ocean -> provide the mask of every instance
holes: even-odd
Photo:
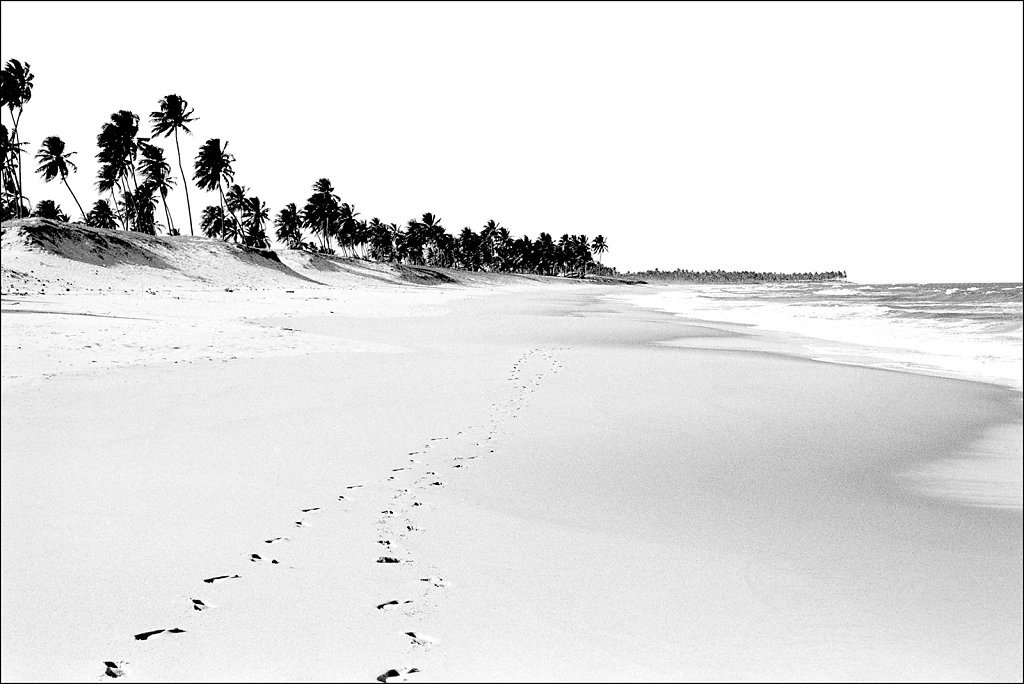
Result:
[[[618,297],[636,305],[669,311],[688,318],[736,324],[791,334],[811,357],[821,360],[865,365],[993,383],[1021,390],[1024,383],[1024,338],[1022,334],[1022,284],[1016,283],[861,284],[819,283],[727,284],[691,284],[669,285],[657,292]]]

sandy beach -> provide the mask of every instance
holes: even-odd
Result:
[[[2,317],[2,679],[94,681],[112,664],[129,681],[371,681],[394,668],[393,681],[584,680],[1019,680],[1022,675],[1022,516],[1019,508],[976,505],[928,491],[912,474],[965,454],[991,430],[1020,425],[1020,393],[991,385],[828,363],[720,344],[738,334],[608,299],[625,287],[522,277],[431,285],[357,276],[329,287],[275,283],[240,289],[133,280],[145,268],[125,267],[121,291],[103,289],[84,272],[64,289],[37,264],[46,293],[29,292],[24,279],[6,282]],[[5,269],[19,269],[15,253],[5,245]]]

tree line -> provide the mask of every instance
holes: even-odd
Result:
[[[676,269],[672,271],[662,271],[658,269],[653,270],[624,273],[623,276],[639,278],[646,280],[662,280],[688,282],[737,282],[741,283],[758,282],[825,281],[847,278],[846,271],[788,273],[714,270],[694,271],[682,269]]]
[[[436,215],[427,212],[400,225],[375,218],[363,219],[352,204],[341,201],[327,177],[314,182],[311,194],[302,207],[288,202],[273,219],[276,238],[288,248],[374,260],[465,269],[584,277],[588,270],[604,269],[597,260],[609,249],[605,237],[566,234],[556,239],[543,231],[535,240],[526,235],[516,238],[496,221],[488,221],[478,232],[467,226],[456,236],[448,232]],[[45,137],[36,155],[37,173],[48,183],[58,179],[71,196],[84,223],[92,227],[129,230],[153,235],[165,231],[173,237],[182,234],[166,201],[179,182],[186,196],[189,234],[195,236],[192,207],[179,140],[180,133],[192,134],[190,126],[198,120],[193,109],[181,95],[171,94],[161,99],[149,118],[149,136],[142,131],[140,117],[132,111],[118,110],[103,124],[97,137],[99,171],[95,187],[100,196],[86,213],[72,189],[68,177],[78,170],[64,141],[58,136]],[[222,138],[211,138],[202,144],[192,164],[192,180],[199,190],[216,193],[217,203],[206,206],[199,214],[199,229],[204,236],[257,248],[269,248],[270,209],[248,188],[235,182],[235,158]],[[29,143],[21,140],[20,125],[24,106],[31,100],[34,77],[29,64],[11,58],[0,75],[0,107],[9,110],[12,128],[0,123],[3,164],[1,181],[0,214],[3,220],[33,216],[63,221],[71,220],[52,199],[40,200],[33,209],[23,190],[23,154]],[[179,176],[175,177],[169,158],[155,140],[173,136]]]

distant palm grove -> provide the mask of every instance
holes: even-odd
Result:
[[[542,231],[535,241],[526,235],[515,239],[507,229],[491,219],[478,232],[466,226],[457,236],[448,233],[437,216],[428,212],[401,225],[374,218],[362,218],[351,203],[341,201],[329,179],[323,177],[312,184],[311,193],[301,208],[295,203],[286,204],[273,219],[276,238],[288,248],[368,259],[453,268],[583,277],[588,271],[609,271],[593,261],[609,250],[605,237],[564,234],[557,239]],[[140,116],[128,110],[117,111],[101,126],[97,141],[100,169],[95,184],[99,197],[86,212],[68,182],[77,168],[64,141],[56,135],[45,138],[35,156],[38,172],[46,183],[58,179],[74,202],[76,213],[87,226],[178,236],[186,229],[195,236],[195,224],[179,139],[198,119],[187,101],[175,93],[161,99],[156,110],[149,114],[150,137],[140,135]],[[267,232],[271,215],[266,203],[235,179],[235,158],[228,150],[228,142],[212,137],[203,144],[192,164],[192,180],[198,190],[214,193],[217,201],[198,212],[198,227],[203,235],[256,248],[270,248]],[[69,222],[70,218],[49,198],[32,205],[23,192],[23,155],[29,143],[22,140],[19,128],[24,107],[31,100],[34,76],[28,64],[12,58],[1,73],[0,105],[9,111],[12,128],[2,123],[2,220],[34,216]],[[175,220],[166,199],[179,185],[185,194],[189,216]],[[153,142],[161,137],[174,139],[178,176],[164,150]]]
[[[743,271],[708,270],[702,271],[692,271],[681,269],[670,271],[655,270],[624,273],[623,276],[639,278],[646,280],[662,280],[686,282],[777,282],[800,281],[822,281],[844,279],[848,276],[845,271],[786,273]]]

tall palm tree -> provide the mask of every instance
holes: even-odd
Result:
[[[326,253],[333,253],[330,247],[330,238],[339,230],[342,218],[342,210],[339,197],[334,193],[334,189],[329,179],[321,178],[313,185],[313,192],[302,211],[303,226],[307,228],[321,239],[321,249]]]
[[[301,218],[295,203],[288,203],[278,214],[274,221],[277,239],[284,243],[290,249],[301,249],[303,245],[301,223]]]
[[[86,217],[86,225],[93,227],[114,230],[117,228],[117,220],[112,211],[107,201],[102,200],[97,200]]]
[[[218,216],[221,222],[218,233],[222,234],[227,226],[223,226],[225,197],[223,183],[231,183],[235,177],[232,165],[235,160],[234,156],[226,152],[227,142],[222,146],[220,139],[214,138],[206,141],[201,147],[194,163],[194,178],[198,188],[208,191],[218,190],[220,211]]]
[[[179,129],[191,135],[188,124],[198,120],[198,118],[193,116],[194,110],[190,108],[188,102],[178,94],[170,94],[161,99],[159,105],[161,110],[150,113],[153,137],[163,136],[167,137],[173,132],[175,140],[179,164],[179,168],[183,180],[189,217],[190,233],[194,236],[193,220],[186,178],[182,163],[178,133]]]
[[[29,213],[30,208],[26,209],[18,188],[18,160],[21,149],[25,143],[16,143],[10,135],[6,125],[0,124],[0,154],[2,154],[2,168],[0,174],[0,216],[5,220]]]
[[[148,184],[159,193],[163,203],[169,233],[173,235],[177,234],[169,209],[167,198],[168,193],[173,187],[176,181],[171,175],[171,166],[166,160],[162,149],[147,142],[140,145],[141,158],[139,162],[139,169],[144,178],[144,184]]]
[[[120,110],[111,115],[110,121],[103,125],[97,139],[99,151],[96,156],[100,164],[97,188],[102,192],[110,191],[116,206],[121,205],[123,219],[126,229],[131,229],[133,220],[138,216],[135,207],[135,195],[139,191],[134,165],[138,152],[139,145],[148,139],[138,137],[139,119],[132,111]],[[120,191],[122,199],[118,204],[114,190]]]
[[[23,143],[20,138],[19,126],[24,106],[31,99],[34,77],[27,62],[23,63],[16,59],[10,59],[0,74],[0,107],[6,106],[10,113],[13,125],[11,135],[17,160],[16,181],[18,218],[25,216],[23,202],[23,179],[21,157],[21,147]]]
[[[592,240],[591,247],[594,253],[598,255],[599,265],[601,262],[601,257],[608,249],[607,241],[602,235],[598,235]]]
[[[50,136],[45,138],[35,159],[41,164],[35,171],[42,175],[44,181],[49,182],[58,177],[71,194],[82,215],[83,221],[86,221],[86,215],[67,181],[69,168],[73,171],[77,171],[77,167],[69,158],[76,152],[65,152],[65,143],[58,136]]]

